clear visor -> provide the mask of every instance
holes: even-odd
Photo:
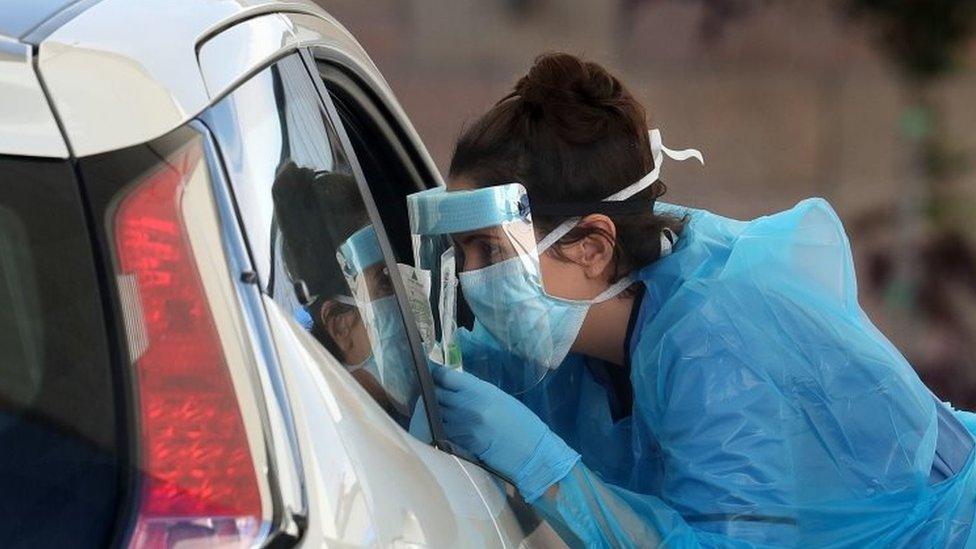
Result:
[[[432,273],[431,305],[436,323],[435,341],[428,342],[431,357],[437,362],[459,367],[514,394],[525,392],[541,381],[548,371],[558,366],[577,334],[565,334],[546,309],[544,292],[537,249],[537,237],[532,223],[526,191],[519,183],[472,190],[450,191],[440,188],[417,193],[407,198],[417,266]]]
[[[363,370],[373,377],[378,386],[371,381],[367,391],[383,393],[380,400],[388,402],[402,414],[409,415],[419,394],[419,388],[414,371],[412,352],[394,290],[391,275],[385,265],[374,228],[369,224],[355,233],[342,243],[337,252],[337,257],[352,296],[334,296],[329,312],[346,315],[346,323],[337,332],[349,341],[337,342],[354,346],[357,340],[368,342],[369,355],[357,362],[346,365],[353,371]]]

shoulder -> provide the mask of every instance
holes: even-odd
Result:
[[[681,251],[686,257],[676,257],[672,263],[680,272],[680,282],[701,294],[700,303],[720,304],[728,300],[739,302],[748,298],[779,296],[785,299],[802,295],[806,300],[835,306],[853,314],[858,310],[856,280],[850,245],[840,218],[827,201],[820,198],[809,198],[787,210],[745,221],[737,221],[702,210],[687,210],[690,221],[682,236],[686,245]]]
[[[781,371],[784,363],[812,362],[813,348],[828,354],[851,344],[851,338],[861,343],[861,349],[871,338],[856,300],[856,284],[849,244],[841,222],[829,204],[821,199],[808,199],[786,211],[745,222],[728,220],[702,211],[692,212],[688,251],[705,258],[681,266],[676,289],[670,290],[642,328],[641,347],[655,347],[663,369],[678,369],[681,375],[731,376],[736,368],[761,369],[771,375]],[[700,241],[722,242],[706,248]],[[677,372],[668,372],[670,380]]]
[[[860,324],[862,316],[856,297],[856,285],[849,243],[839,218],[827,202],[821,199],[808,199],[785,211],[748,221],[735,221],[700,210],[688,210],[691,220],[684,248],[645,270],[642,276],[648,285],[651,310],[641,328],[640,345],[642,350],[660,346],[656,352],[667,354],[667,348],[684,349],[684,355],[712,355],[735,352],[754,362],[761,346],[782,351],[790,347],[824,343],[823,335],[843,323]]]
[[[841,220],[831,206],[824,199],[809,199],[801,202],[789,210],[751,221],[739,236],[733,246],[724,274],[728,280],[746,288],[757,284],[763,289],[790,294],[799,293],[821,302],[828,302],[852,312],[857,308],[856,281],[850,245]]]

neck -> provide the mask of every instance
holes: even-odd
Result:
[[[593,357],[619,365],[623,365],[625,361],[625,344],[627,336],[627,330],[632,310],[635,303],[635,298],[629,291],[624,294],[591,306],[588,311],[578,336],[572,347],[573,352]]]

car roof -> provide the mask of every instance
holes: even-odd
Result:
[[[15,100],[0,102],[0,153],[59,157],[92,155],[142,143],[175,129],[202,111],[237,81],[225,66],[265,63],[277,52],[269,51],[266,57],[246,58],[260,47],[283,49],[285,42],[296,44],[324,44],[360,67],[385,86],[385,82],[359,44],[338,22],[310,0],[0,0],[15,4],[10,17],[5,5],[3,18],[14,40],[0,36],[0,97]],[[220,89],[215,89],[214,80],[206,78],[208,64],[220,73]],[[25,122],[19,104],[33,104],[33,118]],[[32,131],[45,137],[26,143],[21,136]],[[52,142],[52,129],[59,129],[60,146]],[[221,55],[205,55],[209,49],[217,51]],[[222,32],[232,26],[241,32]]]
[[[3,15],[0,19],[0,35],[17,40],[21,39],[31,31],[68,6],[77,3],[78,0],[4,0]]]

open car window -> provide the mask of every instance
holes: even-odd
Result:
[[[401,426],[408,427],[421,398],[414,359],[392,278],[400,275],[390,271],[379,242],[381,230],[374,224],[346,153],[302,58],[294,53],[252,77],[201,116],[219,144],[262,289],[288,315],[312,335]]]

